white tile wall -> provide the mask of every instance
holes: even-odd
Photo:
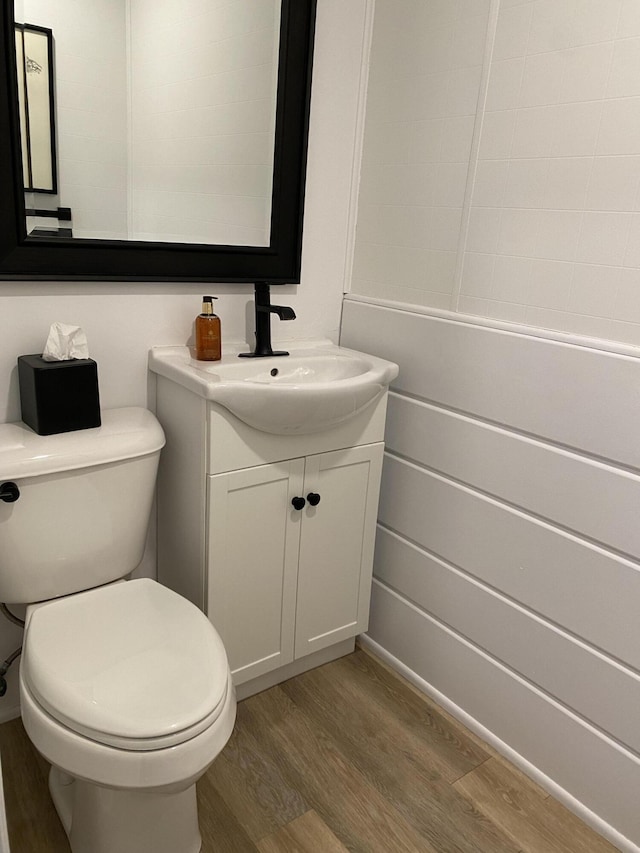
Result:
[[[377,0],[353,283],[353,292],[640,345],[640,3],[636,0],[502,0],[494,3],[494,29],[484,41],[489,3],[451,3],[447,14],[443,3]],[[488,81],[483,110],[475,112],[483,52]],[[450,45],[466,40],[473,44],[464,69]],[[434,234],[434,211],[450,211],[447,233]],[[427,264],[427,250],[448,252],[454,261],[446,265]],[[465,91],[452,85],[452,74],[467,73]],[[477,157],[471,143],[475,124],[478,136]],[[461,221],[465,230],[458,244]]]
[[[638,4],[614,0],[537,0],[516,6],[501,4],[491,65],[477,172],[470,210],[459,309],[501,319],[511,310],[529,323],[569,332],[583,333],[640,344],[640,280],[637,272],[640,264],[640,49]],[[505,59],[513,64],[505,70]]]
[[[358,293],[447,308],[454,289],[458,242],[481,75],[490,3],[486,0],[441,0],[423,3],[417,0],[377,0],[376,4],[352,289]]]

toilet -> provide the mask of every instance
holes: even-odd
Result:
[[[235,722],[236,700],[224,646],[214,627],[198,608],[174,592],[148,578],[124,580],[142,561],[164,433],[153,415],[142,408],[103,410],[102,427],[41,437],[22,424],[0,424],[0,482],[18,486],[5,492],[18,499],[0,503],[0,602],[27,605],[20,671],[21,712],[25,730],[36,748],[52,764],[49,783],[52,798],[74,853],[197,853],[200,849],[195,784],[227,743]]]

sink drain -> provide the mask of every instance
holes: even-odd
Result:
[[[270,372],[270,375],[274,377],[278,375],[279,371],[277,368],[273,368]]]

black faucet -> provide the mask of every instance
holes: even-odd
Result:
[[[257,357],[286,356],[290,354],[285,351],[273,351],[271,344],[270,314],[274,313],[282,320],[294,320],[296,316],[292,308],[285,306],[272,305],[270,301],[270,285],[266,282],[255,282],[255,332],[256,340],[255,351],[248,353],[239,353],[240,357]]]

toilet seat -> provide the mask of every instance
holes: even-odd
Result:
[[[48,762],[74,777],[108,788],[150,791],[175,790],[198,779],[225,746],[233,729],[236,710],[235,693],[229,673],[227,697],[220,714],[214,723],[197,736],[167,749],[145,750],[130,750],[117,748],[91,740],[63,725],[46,712],[36,700],[25,683],[20,671],[20,697],[22,721],[29,738],[40,753]]]
[[[55,600],[32,609],[28,615],[21,675],[28,690],[46,713],[69,729],[97,743],[132,751],[156,750],[186,742],[211,726],[228,702],[229,672],[225,650],[219,635],[201,611],[185,599],[149,578],[114,584]]]

